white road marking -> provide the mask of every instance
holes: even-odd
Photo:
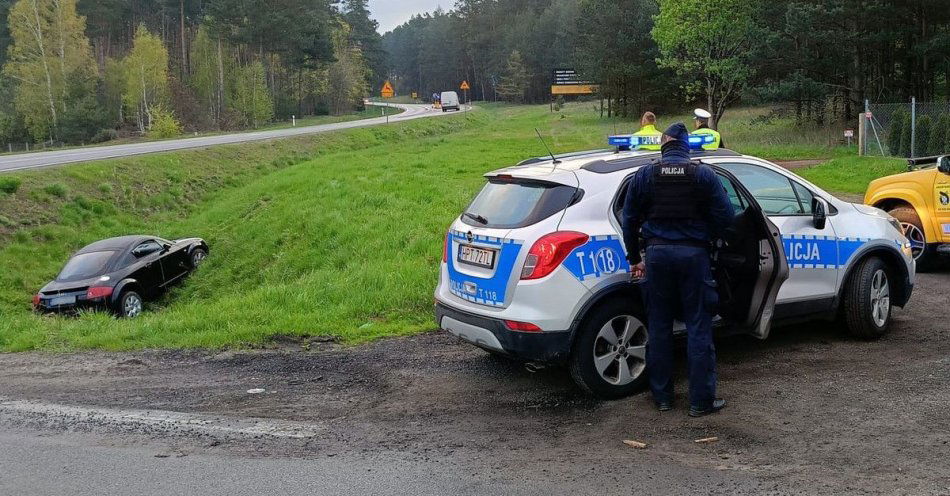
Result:
[[[7,399],[0,397],[0,414],[6,414],[36,418],[60,425],[79,426],[90,424],[94,427],[114,428],[118,427],[138,429],[146,427],[163,431],[185,431],[191,433],[249,436],[263,436],[277,438],[307,439],[317,437],[326,433],[326,428],[310,423],[256,418],[238,418],[157,410],[116,409],[101,407],[89,407],[64,405],[32,401]]]

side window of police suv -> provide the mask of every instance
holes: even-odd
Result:
[[[785,176],[760,166],[743,163],[730,163],[720,165],[733,174],[749,191],[767,215],[811,215],[813,195],[808,189]],[[730,190],[731,185],[726,187],[732,201],[734,192]]]

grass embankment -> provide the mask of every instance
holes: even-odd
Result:
[[[300,138],[145,156],[0,176],[23,181],[14,194],[0,193],[0,350],[105,348],[256,346],[274,335],[334,335],[349,343],[430,329],[432,296],[445,229],[482,184],[481,173],[545,151],[534,134],[537,126],[556,153],[601,147],[612,129],[631,130],[634,123],[599,121],[589,105],[571,105],[562,113],[549,114],[546,107],[486,106],[471,113]],[[211,256],[198,273],[136,320],[122,321],[103,314],[88,314],[75,318],[35,316],[30,310],[30,296],[59,270],[72,251],[95,239],[136,232],[153,233],[167,237],[202,236],[210,242]],[[738,132],[726,142],[740,150],[758,144]]]

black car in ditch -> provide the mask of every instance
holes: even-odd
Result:
[[[121,317],[133,318],[142,312],[145,301],[156,297],[169,286],[180,281],[198,267],[209,253],[208,245],[200,238],[190,238],[170,241],[154,236],[134,235],[107,239],[90,244],[72,256],[55,280],[47,284],[33,298],[34,308],[40,312],[52,312],[69,313],[84,309],[106,309]]]

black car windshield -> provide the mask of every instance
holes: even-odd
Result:
[[[79,254],[70,259],[57,278],[57,281],[65,282],[85,279],[101,275],[105,272],[109,262],[117,252],[113,251],[101,251]]]

